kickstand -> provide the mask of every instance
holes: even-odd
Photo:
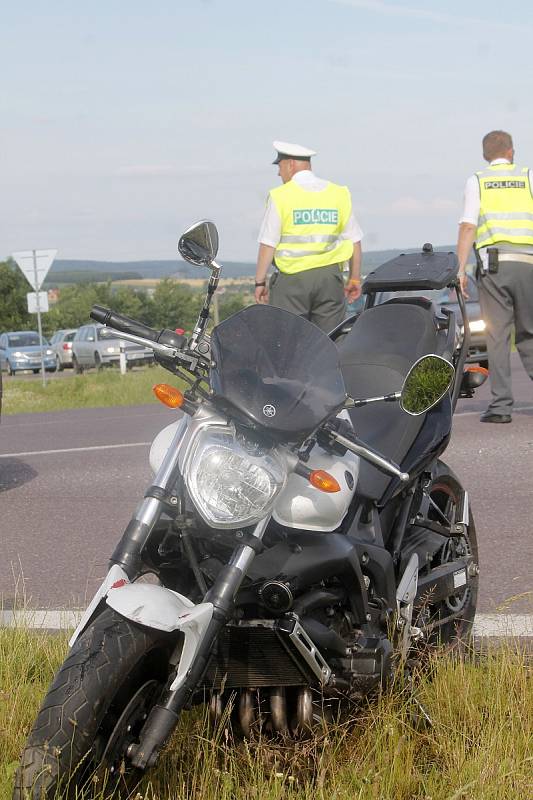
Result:
[[[412,675],[407,669],[405,675],[406,682],[410,690],[410,695],[409,700],[412,705],[410,712],[410,718],[413,725],[417,730],[422,730],[435,727],[433,721],[428,711],[420,700],[417,694]]]

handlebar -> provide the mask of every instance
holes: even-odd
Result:
[[[135,336],[169,347],[177,349],[182,349],[187,342],[186,337],[168,329],[158,331],[140,322],[106,308],[98,305],[94,305],[91,310],[90,315],[92,319],[116,330]]]

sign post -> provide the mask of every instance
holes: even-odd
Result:
[[[36,295],[36,307],[41,354],[41,369],[43,386],[46,386],[46,377],[44,365],[44,354],[41,319],[41,311],[40,288],[57,253],[57,249],[39,250],[21,251],[12,254],[13,258],[29,282],[34,288]]]

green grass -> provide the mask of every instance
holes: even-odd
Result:
[[[419,679],[418,694],[433,719],[433,727],[421,729],[415,725],[412,716],[413,705],[406,691],[397,688],[366,704],[346,724],[322,730],[313,739],[288,747],[260,742],[232,747],[224,728],[210,734],[202,713],[186,715],[157,769],[151,773],[139,790],[142,800],[307,800],[501,800],[507,798],[530,800],[533,796],[533,679],[531,664],[518,649],[508,646],[476,661],[458,662],[440,656],[433,659],[428,673]],[[19,753],[37,712],[39,702],[66,651],[66,636],[32,632],[22,628],[0,632],[0,800],[9,798]]]
[[[46,387],[38,380],[13,379],[4,381],[4,393],[2,411],[4,415],[64,410],[72,408],[138,405],[158,402],[152,391],[152,386],[157,383],[166,383],[183,388],[184,384],[161,366],[120,374],[119,369],[107,369],[97,372],[48,379]]]

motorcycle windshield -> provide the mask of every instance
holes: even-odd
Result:
[[[267,430],[274,437],[294,441],[304,438],[345,403],[346,393],[336,345],[318,327],[303,318],[272,306],[256,305],[247,308],[230,317],[215,328],[211,338],[211,348],[214,365],[211,370],[211,385],[218,402],[247,424]]]

